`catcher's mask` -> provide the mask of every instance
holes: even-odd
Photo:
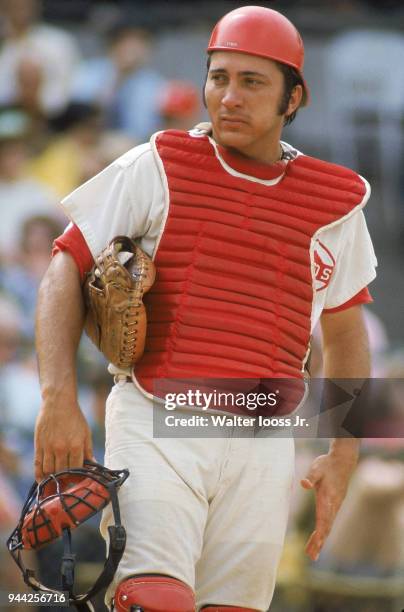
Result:
[[[40,484],[34,483],[24,504],[18,524],[7,541],[7,547],[22,572],[25,583],[36,591],[62,594],[58,590],[46,587],[35,578],[35,572],[25,567],[22,558],[22,550],[36,550],[49,544],[62,535],[64,550],[61,567],[62,591],[69,593],[69,603],[81,610],[94,610],[89,600],[100,590],[106,587],[112,580],[125,548],[126,532],[120,521],[120,515],[117,492],[130,473],[127,469],[111,470],[93,462],[85,461],[83,468],[68,469],[48,476]],[[71,531],[103,509],[111,501],[115,525],[108,527],[109,535],[109,552],[102,571],[94,584],[87,593],[80,595],[73,595],[75,559],[71,546]]]

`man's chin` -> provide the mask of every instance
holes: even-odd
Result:
[[[223,130],[216,134],[214,134],[215,140],[221,145],[227,148],[242,149],[249,145],[249,140],[246,135],[238,131],[228,130]]]

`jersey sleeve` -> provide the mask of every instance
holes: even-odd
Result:
[[[61,251],[70,253],[76,264],[80,275],[81,282],[83,282],[87,273],[93,268],[94,261],[93,257],[81,232],[77,226],[71,223],[70,223],[65,230],[63,234],[56,239],[53,244],[52,257]]]
[[[73,224],[77,226],[84,238],[94,259],[113,238],[119,235],[126,235],[136,239],[146,237],[146,243],[141,247],[148,251],[153,248],[153,231],[157,236],[164,213],[164,193],[159,172],[148,142],[129,151],[94,177],[79,187],[61,201],[61,206]]]
[[[366,286],[376,277],[377,261],[364,216],[362,211],[357,211],[344,225],[341,236],[341,244],[336,262],[335,269],[330,282],[327,288],[324,305],[324,312],[334,312],[359,303],[367,303],[372,300]]]
[[[364,287],[363,289],[358,292],[355,296],[346,302],[334,308],[323,309],[323,314],[330,314],[342,311],[354,306],[368,304],[374,301],[369,291],[368,287]]]

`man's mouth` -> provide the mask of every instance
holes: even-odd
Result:
[[[246,119],[242,118],[243,117],[231,116],[224,115],[220,117],[220,121],[222,124],[226,124],[230,126],[233,125],[233,126],[246,125],[247,123]]]

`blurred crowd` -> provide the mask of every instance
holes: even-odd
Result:
[[[171,80],[149,64],[154,42],[151,32],[125,18],[124,13],[113,19],[97,42],[100,54],[87,56],[73,33],[44,21],[39,0],[0,0],[0,315],[0,590],[20,591],[24,588],[19,574],[9,560],[3,543],[16,524],[21,505],[32,482],[33,431],[40,400],[34,345],[34,317],[37,289],[50,260],[53,241],[69,223],[58,207],[58,201],[132,147],[146,140],[156,130],[173,127],[187,130],[204,117],[199,89],[189,80]],[[377,578],[388,582],[402,573],[404,565],[404,449],[401,439],[369,440],[351,489],[349,499],[322,561],[325,573],[332,586],[336,575]],[[280,583],[273,609],[296,611],[350,610],[346,592],[336,598],[304,560],[302,543],[312,524],[313,508],[305,495],[296,490],[290,533],[281,567]],[[78,371],[80,403],[93,431],[96,458],[102,463],[104,405],[111,383],[104,360],[84,338],[80,346]],[[374,359],[374,376],[404,378],[404,353],[391,345],[384,323],[369,309],[367,318]],[[322,449],[321,441],[299,441],[298,471],[302,475],[311,458]],[[57,581],[57,566],[44,554],[34,560],[43,576]],[[83,554],[83,567],[101,562],[104,548],[101,543]],[[321,375],[320,338],[314,336],[313,375]],[[386,601],[377,608],[363,607],[366,611],[387,609],[391,598],[386,596]],[[93,538],[97,528],[92,523],[83,537]],[[311,575],[313,599],[308,596],[308,575]],[[403,393],[393,400],[402,407]],[[325,604],[319,603],[323,596],[332,598]]]

